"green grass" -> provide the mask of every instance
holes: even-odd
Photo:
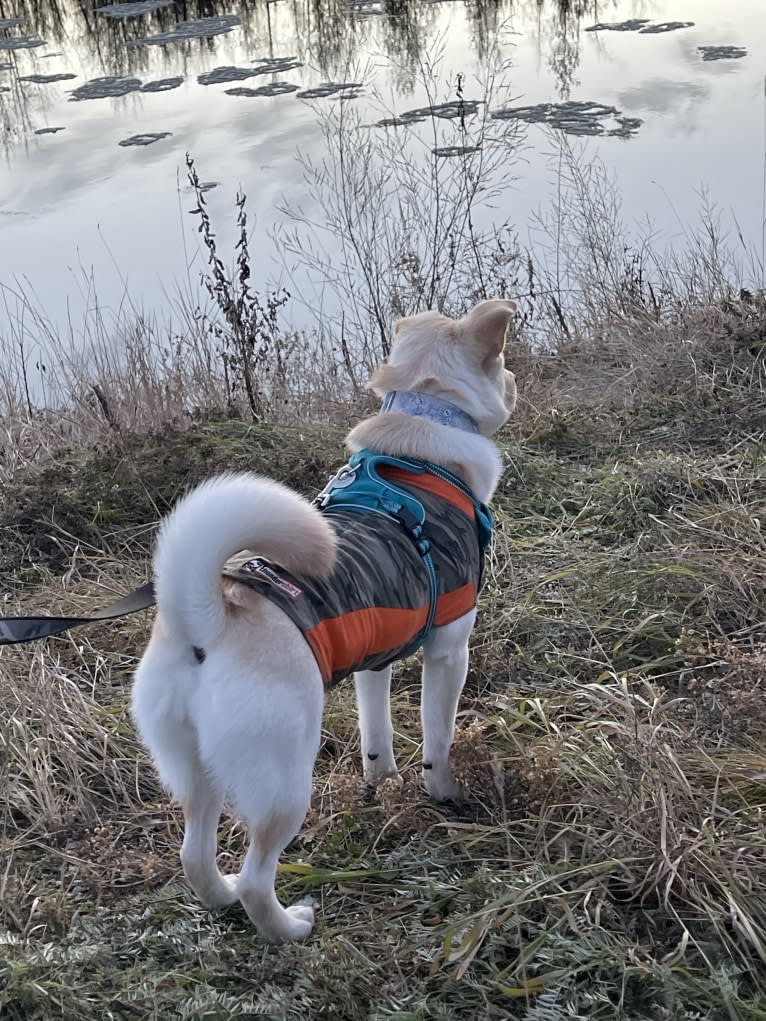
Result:
[[[205,912],[181,881],[179,816],[159,787],[126,713],[130,676],[148,634],[148,614],[73,632],[42,645],[4,649],[0,655],[0,775],[3,785],[0,903],[5,934],[0,951],[0,1019],[205,1018],[468,1019],[676,1021],[766,1019],[766,763],[765,652],[766,587],[763,395],[729,384],[703,405],[661,383],[599,413],[559,397],[552,410],[526,411],[502,442],[507,469],[495,502],[498,524],[452,759],[470,798],[460,810],[430,803],[420,788],[417,662],[399,667],[393,698],[397,753],[404,780],[370,795],[361,782],[352,685],[342,685],[328,697],[312,810],[281,866],[277,892],[287,902],[310,896],[317,905],[317,927],[308,944],[271,948],[257,937],[241,909]],[[114,436],[92,449],[58,450],[14,474],[3,488],[0,554],[8,614],[21,607],[61,611],[98,605],[146,577],[154,523],[186,486],[219,469],[254,468],[312,494],[341,460],[341,431],[312,427],[252,426],[228,419],[203,419],[189,431]],[[225,820],[220,835],[222,867],[237,868],[245,840],[237,820]],[[743,354],[754,366],[761,349]]]

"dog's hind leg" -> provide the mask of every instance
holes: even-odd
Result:
[[[468,665],[468,641],[476,616],[475,609],[459,619],[434,631],[422,649],[424,657],[422,679],[421,714],[423,733],[423,777],[429,794],[437,800],[459,799],[462,795],[459,785],[455,782],[449,762],[449,755],[454,735],[455,718],[459,699],[466,677]]]
[[[237,894],[248,915],[262,937],[273,943],[307,938],[313,928],[314,912],[309,905],[294,905],[284,909],[277,899],[274,886],[279,857],[284,849],[297,834],[308,810],[311,798],[313,762],[319,742],[321,723],[321,710],[316,716],[316,736],[307,741],[295,741],[292,726],[280,727],[270,735],[255,735],[261,747],[250,761],[245,783],[237,781],[234,797],[238,811],[247,823],[250,843],[237,884]]]
[[[182,802],[185,826],[184,837],[181,849],[181,859],[187,880],[201,902],[208,907],[226,906],[235,902],[238,898],[236,875],[223,876],[217,866],[217,830],[223,802],[223,796],[200,765],[199,770],[194,777],[188,776],[187,793]]]
[[[167,652],[159,642],[147,651],[136,674],[132,700],[132,713],[141,737],[149,751],[162,781],[183,808],[185,827],[181,858],[187,880],[201,901],[208,906],[220,906],[236,902],[235,877],[223,877],[216,865],[217,829],[223,801],[223,791],[205,768],[200,756],[197,731],[188,714],[188,695],[195,678],[189,676],[189,667]]]
[[[294,641],[294,625],[284,620],[275,622],[269,632],[271,643],[282,651],[281,661],[271,662],[261,647],[258,675],[247,667],[233,671],[231,653],[226,653],[230,667],[220,670],[215,701],[210,704],[201,733],[201,754],[213,767],[249,833],[249,846],[236,885],[237,896],[260,935],[273,943],[307,938],[313,926],[313,908],[299,904],[285,909],[276,898],[274,884],[280,855],[298,832],[311,802],[313,764],[320,745],[324,688],[314,657],[306,643]]]
[[[393,748],[393,729],[391,717],[390,698],[391,666],[379,671],[359,671],[354,676],[358,708],[364,776],[367,783],[374,786],[387,777],[397,777],[397,770]]]

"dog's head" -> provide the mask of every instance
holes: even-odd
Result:
[[[492,299],[480,302],[465,317],[456,320],[437,312],[431,311],[399,319],[395,325],[394,340],[389,358],[374,371],[368,385],[380,396],[391,390],[419,391],[443,398],[456,404],[474,419],[483,434],[489,436],[497,432],[510,416],[516,404],[516,386],[514,374],[505,367],[503,353],[507,333],[517,306],[512,300]]]

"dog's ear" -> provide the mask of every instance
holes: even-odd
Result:
[[[489,299],[478,304],[463,320],[465,332],[481,347],[484,361],[499,356],[503,350],[508,327],[517,308],[516,303],[506,299]]]

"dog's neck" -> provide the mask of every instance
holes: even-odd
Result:
[[[385,395],[380,411],[382,414],[394,412],[427,419],[433,422],[478,435],[480,431],[474,419],[454,403],[431,394],[415,391],[391,391]]]
[[[370,417],[357,424],[346,437],[346,446],[353,454],[364,447],[389,456],[406,457],[433,462],[461,478],[481,502],[489,502],[498,482],[502,469],[502,459],[495,444],[480,433],[457,428],[449,428],[439,421],[403,412],[397,407]]]

